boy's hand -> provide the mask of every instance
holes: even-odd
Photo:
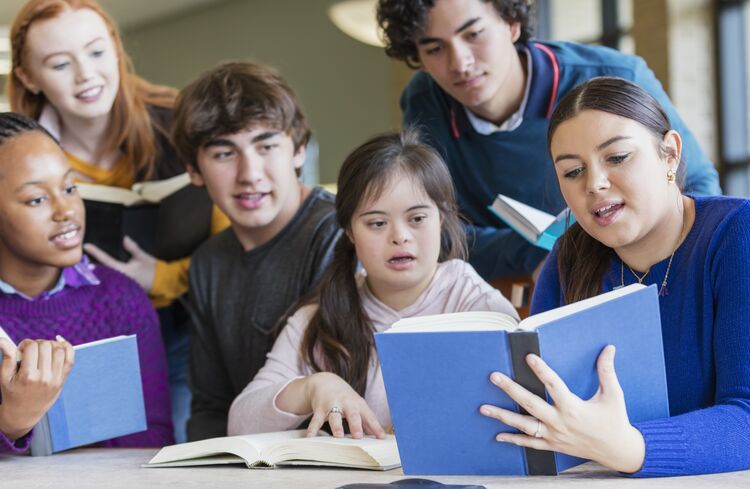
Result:
[[[85,251],[91,255],[98,261],[104,265],[120,272],[137,282],[148,294],[151,290],[155,273],[157,260],[151,255],[141,249],[135,241],[126,236],[123,241],[123,246],[126,251],[132,255],[128,262],[123,262],[116,259],[93,244],[89,243],[84,244]]]
[[[17,439],[29,432],[33,427],[49,409],[56,400],[65,381],[73,365],[75,352],[68,341],[25,340],[20,343],[17,349],[23,356],[20,366],[17,362],[17,352],[12,343],[4,339],[0,339],[0,351],[2,351],[2,363],[0,363],[0,391],[2,398],[0,405],[0,431],[11,440]]]

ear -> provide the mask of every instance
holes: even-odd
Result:
[[[187,167],[187,172],[190,178],[192,184],[196,186],[204,186],[205,182],[200,173],[198,169],[194,165],[190,164]]]
[[[14,74],[21,82],[24,87],[29,91],[35,94],[41,93],[41,89],[33,81],[31,77],[21,66],[14,69]]]
[[[301,169],[305,161],[306,157],[306,146],[302,144],[296,152],[293,157],[293,163],[295,169]]]
[[[517,42],[520,37],[522,29],[521,28],[521,22],[517,21],[513,21],[515,22],[509,22],[508,24],[510,29],[511,37],[513,43]]]
[[[664,135],[663,142],[664,148],[667,154],[666,161],[668,168],[673,170],[676,172],[679,166],[681,159],[682,143],[680,135],[675,130],[671,130]]]

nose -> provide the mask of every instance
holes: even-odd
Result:
[[[605,169],[599,167],[599,165],[590,165],[586,170],[587,175],[586,182],[586,187],[587,193],[594,194],[607,189],[610,187],[610,182],[608,178],[608,174]]]
[[[469,46],[462,42],[455,42],[449,47],[450,57],[450,68],[454,71],[460,73],[465,73],[470,72],[474,62],[474,58],[473,53]]]
[[[262,158],[250,151],[246,151],[241,154],[238,165],[237,174],[237,181],[241,184],[253,184],[262,180],[264,172],[264,166]]]
[[[75,206],[71,198],[61,197],[55,198],[53,213],[53,220],[57,222],[63,222],[69,220],[74,216],[76,211]]]
[[[80,84],[85,82],[93,77],[93,66],[91,62],[84,56],[78,57],[75,61],[75,74],[76,82]]]
[[[403,224],[394,223],[391,228],[391,235],[390,237],[392,244],[399,246],[407,243],[411,241],[411,236],[406,226],[402,225]]]

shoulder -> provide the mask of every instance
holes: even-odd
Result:
[[[441,289],[448,293],[448,302],[455,305],[455,312],[471,310],[485,310],[501,312],[517,317],[516,311],[510,303],[500,292],[485,281],[468,262],[457,259],[453,259],[439,264],[434,283]]]
[[[401,94],[400,102],[403,110],[406,123],[416,123],[423,124],[427,123],[436,124],[445,119],[443,116],[447,113],[449,105],[449,95],[445,93],[433,79],[430,75],[422,71],[418,71],[411,79]]]
[[[94,274],[100,281],[95,295],[99,303],[114,310],[139,308],[153,309],[146,293],[138,283],[120,272],[100,264],[96,264],[92,270]]]
[[[301,338],[309,323],[316,313],[318,309],[317,303],[302,305],[288,318],[281,335],[286,336],[295,342],[301,341]]]
[[[298,211],[299,225],[297,232],[300,233],[310,234],[315,240],[327,240],[332,236],[337,235],[340,231],[336,218],[335,203],[335,196],[329,192],[320,187],[314,188],[301,209]]]
[[[750,199],[721,196],[694,196],[696,211],[695,220],[693,227],[698,232],[712,235],[712,241],[723,242],[728,234],[737,234],[746,235],[750,234]]]
[[[236,254],[235,251],[240,250],[240,244],[231,226],[218,233],[210,237],[200,245],[192,255],[191,260],[190,272],[193,273],[205,267],[221,262],[230,262]]]

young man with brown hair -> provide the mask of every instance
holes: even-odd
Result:
[[[174,112],[173,139],[195,185],[205,185],[214,202],[230,218],[231,227],[210,239],[194,253],[189,276],[193,320],[190,371],[193,394],[192,413],[188,426],[188,439],[195,440],[226,435],[228,411],[231,403],[263,365],[274,340],[274,327],[286,310],[316,285],[329,261],[340,232],[335,220],[333,196],[322,189],[305,187],[298,178],[310,132],[294,93],[283,78],[272,68],[260,64],[235,62],[224,64],[204,74],[181,91]]]

